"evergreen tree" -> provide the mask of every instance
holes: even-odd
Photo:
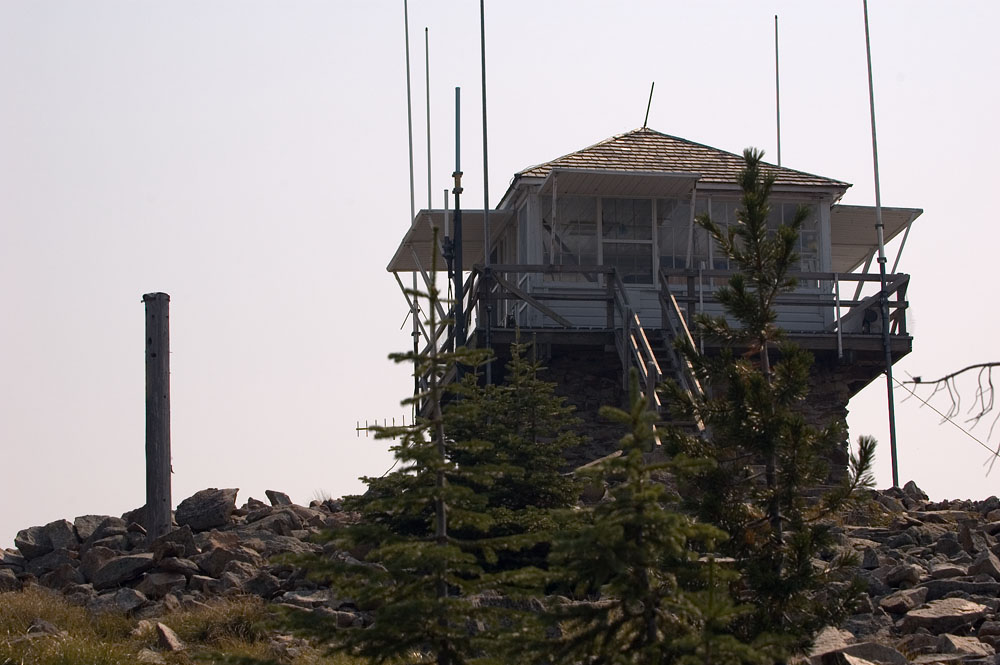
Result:
[[[542,663],[626,664],[631,665],[682,663],[761,663],[768,653],[726,634],[729,625],[744,612],[731,601],[726,584],[727,577],[712,557],[704,558],[698,552],[710,552],[727,535],[711,525],[696,522],[676,510],[676,499],[655,476],[691,464],[680,457],[670,461],[652,462],[654,442],[652,423],[654,416],[639,393],[637,373],[632,371],[629,410],[605,407],[602,414],[629,427],[629,432],[622,440],[622,454],[605,462],[596,471],[610,483],[610,497],[593,507],[587,526],[565,535],[553,543],[551,584],[571,596],[563,602],[551,602],[547,619],[558,637],[547,637],[536,644]]]
[[[745,165],[740,176],[742,195],[737,224],[723,230],[707,216],[697,218],[738,271],[715,295],[727,315],[720,317],[700,316],[695,320],[702,333],[721,342],[722,352],[714,357],[702,356],[689,347],[684,350],[711,395],[687,396],[675,387],[670,391],[679,413],[696,414],[708,425],[708,437],[696,438],[675,433],[670,442],[673,451],[714,460],[717,464],[688,475],[685,494],[689,508],[703,521],[719,526],[731,535],[722,550],[733,558],[742,578],[734,585],[739,599],[755,608],[742,622],[738,633],[746,640],[763,633],[784,634],[789,649],[804,649],[817,629],[841,616],[854,590],[827,584],[833,578],[816,573],[814,561],[830,543],[829,525],[821,520],[869,480],[875,441],[863,445],[842,485],[818,501],[809,501],[806,490],[824,483],[828,476],[828,459],[844,435],[841,422],[819,429],[807,425],[802,413],[812,356],[784,339],[776,323],[775,305],[779,294],[793,290],[797,282],[789,273],[796,262],[795,244],[809,209],[801,206],[791,223],[768,229],[773,176],[765,172],[760,151],[749,149],[744,152]],[[753,469],[763,464],[763,482]]]
[[[481,588],[481,569],[468,543],[455,537],[458,532],[472,539],[489,529],[489,518],[483,511],[486,502],[473,488],[490,484],[489,477],[476,464],[460,465],[453,459],[465,444],[450,437],[445,428],[443,378],[460,364],[473,367],[484,360],[485,354],[458,347],[454,352],[440,351],[433,342],[425,354],[403,353],[390,356],[398,362],[413,363],[418,376],[427,376],[427,391],[402,402],[427,413],[408,427],[380,428],[376,436],[398,440],[391,449],[397,459],[395,469],[380,479],[366,479],[371,492],[350,502],[362,512],[362,523],[336,531],[330,536],[337,551],[351,552],[361,559],[345,555],[308,563],[311,575],[333,577],[338,588],[363,608],[376,611],[376,622],[367,629],[336,632],[334,647],[381,663],[398,659],[429,661],[444,665],[460,665],[478,660],[483,650],[478,638],[466,625],[480,612],[468,598]],[[427,330],[438,331],[436,313],[439,294],[432,283],[427,294],[413,294],[427,299]]]

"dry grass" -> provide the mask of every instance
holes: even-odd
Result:
[[[219,599],[211,604],[169,614],[160,620],[175,631],[188,647],[185,651],[177,653],[160,652],[154,625],[117,614],[92,615],[82,608],[71,605],[60,595],[39,587],[34,587],[22,592],[0,594],[0,665],[130,665],[141,662],[140,652],[171,665],[207,663],[221,663],[311,665],[364,665],[359,661],[341,656],[328,656],[300,640],[281,636],[266,605],[258,599],[250,597]],[[38,629],[39,620],[46,622],[58,632],[52,635]]]

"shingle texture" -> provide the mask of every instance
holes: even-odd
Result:
[[[744,162],[742,156],[665,134],[646,128],[640,128],[605,140],[584,149],[524,170],[516,175],[530,177],[545,177],[555,168],[568,168],[647,172],[684,172],[701,174],[701,182],[731,184],[735,182]],[[775,174],[776,185],[818,186],[848,188],[848,183],[774,165],[766,165],[766,170]]]

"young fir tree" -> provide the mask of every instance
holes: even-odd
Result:
[[[398,362],[413,363],[418,376],[427,376],[427,390],[403,402],[429,414],[418,418],[411,427],[382,428],[376,436],[398,440],[391,448],[397,460],[393,471],[378,479],[366,478],[370,492],[349,502],[362,513],[361,523],[331,533],[332,548],[342,554],[309,563],[310,575],[332,578],[335,587],[363,609],[375,610],[375,623],[366,629],[342,630],[328,636],[335,648],[378,662],[416,660],[447,665],[482,661],[483,645],[468,625],[480,611],[468,598],[480,589],[482,572],[469,544],[454,537],[457,531],[472,539],[489,529],[489,518],[483,511],[485,500],[472,488],[489,485],[489,479],[476,464],[460,465],[453,460],[465,443],[448,435],[442,408],[446,397],[442,379],[460,364],[467,367],[482,363],[485,354],[458,347],[454,352],[442,352],[432,343],[424,354],[403,353],[390,356]],[[438,331],[438,292],[432,283],[427,294],[413,294],[427,299],[429,316],[427,330]]]
[[[461,468],[477,467],[482,472],[470,478],[470,488],[485,500],[492,523],[488,535],[500,560],[488,563],[488,569],[494,571],[544,565],[550,535],[555,525],[553,511],[574,505],[581,491],[579,480],[566,472],[565,450],[580,443],[580,438],[573,428],[576,423],[571,406],[555,393],[555,384],[539,379],[540,364],[525,357],[530,347],[519,342],[512,345],[504,382],[485,386],[474,376],[467,376],[457,391],[457,399],[444,410],[445,423],[450,436],[466,444],[449,451],[450,459]]]
[[[731,535],[722,552],[734,558],[741,577],[736,587],[739,599],[755,608],[743,621],[738,633],[746,640],[763,633],[784,634],[789,650],[807,647],[817,629],[843,615],[854,590],[847,584],[829,584],[835,577],[818,573],[813,563],[830,543],[829,526],[821,520],[869,480],[875,440],[865,439],[842,484],[818,501],[808,501],[806,491],[827,481],[830,455],[844,435],[841,422],[819,429],[807,425],[802,412],[812,360],[810,354],[785,341],[775,321],[777,296],[793,289],[797,281],[789,273],[798,261],[794,246],[809,209],[800,208],[791,222],[770,230],[768,223],[773,176],[765,172],[760,151],[749,149],[744,152],[745,165],[740,176],[742,195],[737,224],[723,230],[707,216],[697,218],[738,271],[715,295],[727,315],[720,317],[700,316],[695,320],[702,334],[721,342],[722,352],[716,357],[701,356],[690,348],[684,349],[711,395],[689,397],[675,388],[671,392],[680,412],[699,416],[709,428],[708,437],[698,438],[676,435],[670,440],[674,451],[714,460],[716,464],[689,476],[684,490],[689,506],[701,520],[717,525]],[[763,482],[754,474],[755,465],[763,465]]]
[[[711,525],[696,522],[676,509],[677,500],[655,476],[691,464],[680,458],[655,463],[647,461],[654,446],[652,422],[655,417],[639,393],[637,373],[632,372],[629,411],[605,406],[602,414],[629,427],[629,432],[622,440],[622,454],[597,466],[597,473],[610,484],[610,496],[592,508],[587,525],[577,531],[564,534],[552,545],[550,585],[572,597],[562,602],[550,602],[546,618],[550,626],[550,636],[536,643],[537,655],[531,662],[642,665],[661,665],[675,663],[760,663],[773,656],[762,639],[752,646],[732,636],[730,626],[746,611],[733,603],[727,588],[728,575],[713,558],[703,556],[727,535]]]

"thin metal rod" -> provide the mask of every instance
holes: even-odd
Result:
[[[425,70],[426,92],[426,120],[427,142],[427,204],[428,210],[432,209],[432,189],[431,127],[431,114],[429,64],[429,32],[427,27],[425,27]]]
[[[776,103],[777,144],[777,165],[781,167],[781,143],[780,120],[780,93],[779,70],[778,29],[778,16],[774,15],[775,54],[775,81]]]
[[[875,110],[867,0],[863,0],[870,107],[876,210],[876,226],[878,245],[878,261],[880,269],[881,285],[880,301],[881,305],[882,333],[885,357],[885,369],[887,381],[887,396],[893,487],[899,487],[895,423],[895,417],[890,339],[888,295],[886,285],[886,259],[884,243],[884,229],[882,215],[878,161]]]
[[[460,201],[462,190],[461,182],[462,174],[460,162],[460,87],[455,87],[455,170],[453,174],[454,182],[453,194],[455,199],[454,222],[454,306],[453,311],[455,335],[455,347],[465,346],[467,340],[464,316],[463,273],[462,211]]]
[[[647,107],[643,125],[642,128],[646,130],[648,123],[648,118],[651,106],[651,102],[653,94],[653,90],[655,86],[655,81],[651,83],[651,87],[647,104]]]
[[[483,144],[483,180],[484,202],[483,208],[484,230],[484,263],[485,267],[482,288],[483,298],[486,309],[486,317],[485,344],[487,349],[492,349],[492,302],[490,296],[491,258],[492,249],[490,217],[488,156],[486,57],[484,0],[480,0],[482,106]],[[491,363],[487,363],[485,369],[485,380],[488,385],[492,383]]]
[[[843,359],[842,325],[840,291],[839,274],[835,273],[834,276],[836,310],[837,339],[838,360]]]
[[[410,58],[408,19],[408,2],[404,0],[404,18],[406,77],[408,141],[409,174],[410,208],[409,226],[412,226],[415,215],[415,199],[413,153],[413,141]],[[419,344],[419,326],[418,322],[419,310],[415,297],[411,306],[410,314],[413,319],[412,327],[414,374],[414,395],[420,393],[418,360]],[[415,271],[412,276],[412,289],[415,294],[418,289],[417,275]],[[415,419],[418,406],[414,403],[412,415]]]

